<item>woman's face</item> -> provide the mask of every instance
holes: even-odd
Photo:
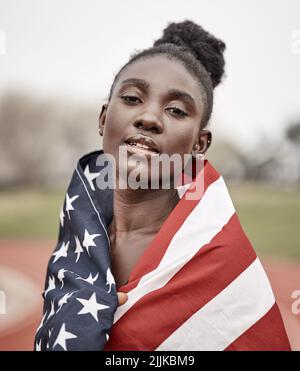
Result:
[[[128,148],[125,144],[129,138],[137,134],[141,134],[152,139],[159,153],[153,155],[165,154],[169,155],[178,154],[183,158],[184,154],[190,154],[195,143],[199,143],[202,153],[208,148],[207,140],[210,136],[210,132],[206,130],[199,133],[204,106],[201,93],[198,83],[192,75],[177,61],[168,59],[163,56],[156,56],[137,61],[126,67],[119,76],[109,103],[102,112],[99,119],[99,126],[103,134],[103,147],[104,153],[112,155],[118,164],[120,145],[129,150],[128,157],[132,153],[141,153],[136,146]],[[128,172],[132,165],[129,161],[126,166]],[[145,170],[150,175],[149,167]]]

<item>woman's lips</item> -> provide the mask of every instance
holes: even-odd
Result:
[[[152,151],[156,153],[158,153],[160,152],[158,147],[156,143],[153,139],[153,138],[147,135],[141,134],[142,133],[139,133],[132,135],[128,138],[125,141],[126,144],[132,145],[134,146],[135,144],[138,148]]]
[[[144,148],[138,144],[135,143],[131,144],[125,142],[124,144],[129,152],[133,154],[151,156],[158,156],[159,154],[158,152],[152,151],[154,150]]]

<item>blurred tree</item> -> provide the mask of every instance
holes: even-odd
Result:
[[[246,178],[256,180],[261,180],[278,184],[295,185],[297,186],[300,182],[300,121],[296,121],[288,124],[281,138],[277,141],[268,141],[268,138],[262,138],[261,142],[257,147],[257,151],[253,152],[258,154],[252,158],[252,161],[248,161]]]
[[[0,161],[1,170],[0,179],[0,187],[8,187],[30,185],[36,184],[40,185],[47,184],[58,186],[68,180],[74,169],[78,157],[87,152],[99,148],[100,142],[97,130],[98,108],[93,106],[83,105],[55,99],[42,99],[18,92],[8,92],[0,98],[0,143],[2,150]]]
[[[285,133],[286,135],[286,137],[290,142],[295,144],[300,147],[300,121],[298,122],[294,122],[290,124],[287,128]]]

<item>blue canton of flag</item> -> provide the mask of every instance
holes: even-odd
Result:
[[[100,152],[96,151],[85,156],[79,160],[67,191],[63,206],[60,213],[60,226],[58,242],[49,262],[47,272],[45,285],[43,317],[36,333],[34,349],[39,350],[64,351],[69,350],[102,350],[108,339],[118,302],[114,278],[111,272],[111,264],[109,251],[110,245],[107,228],[112,218],[113,189],[99,190],[96,186],[96,179],[102,169],[95,163]]]

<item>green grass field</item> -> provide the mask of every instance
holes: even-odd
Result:
[[[25,190],[27,191],[4,192],[0,192],[0,238],[24,238],[28,239],[37,238],[57,238],[59,223],[59,215],[61,206],[63,203],[65,193],[57,191],[57,192],[34,190]]]
[[[265,185],[249,184],[240,185],[232,185],[228,187],[241,223],[244,229],[258,254],[282,257],[300,261],[300,188],[292,190],[285,190]]]
[[[294,190],[285,190],[264,185],[249,184],[227,186],[231,195],[242,225],[249,238],[259,255],[268,255],[300,260],[300,189]],[[39,238],[56,239],[58,234],[60,208],[63,202],[65,191],[58,192],[28,190],[20,192],[0,192],[0,238],[28,239]]]

